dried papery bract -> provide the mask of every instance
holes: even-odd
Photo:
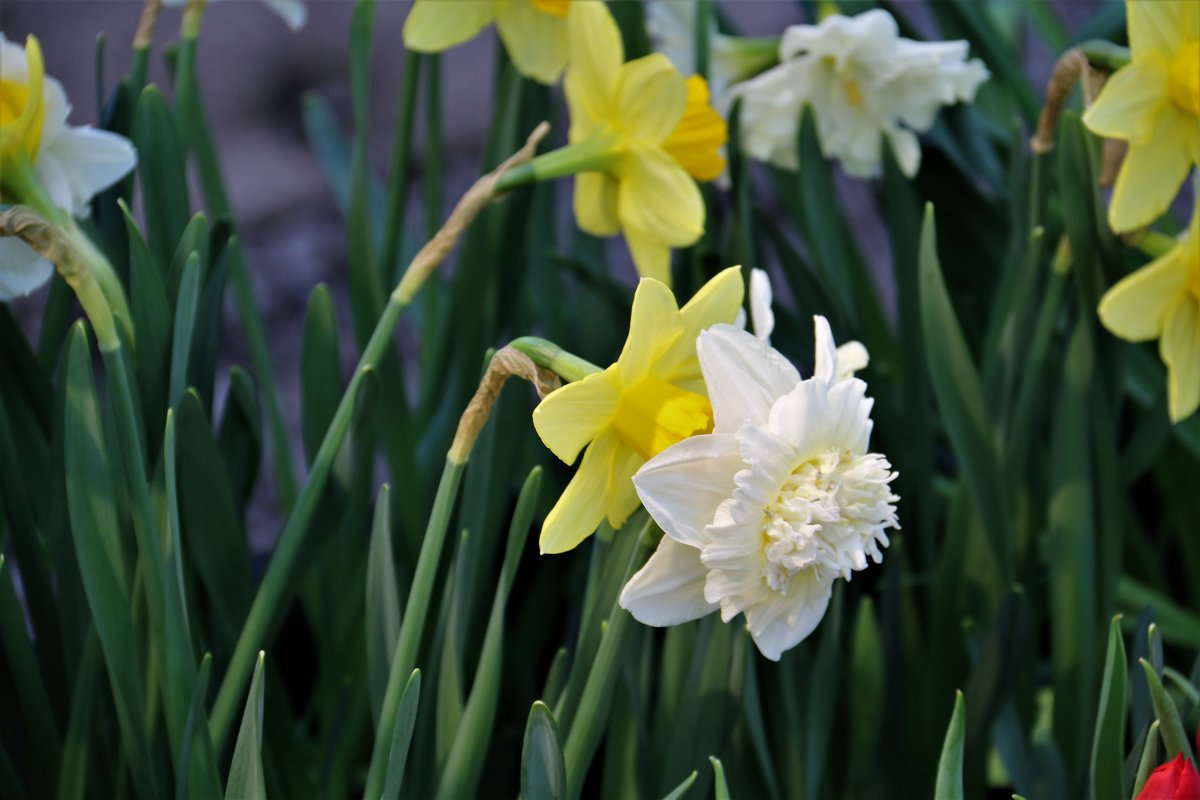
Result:
[[[521,378],[533,384],[539,398],[544,398],[562,385],[560,378],[553,372],[535,364],[530,357],[509,345],[494,354],[476,392],[462,415],[448,455],[449,460],[462,463],[467,460],[477,438],[486,422],[503,386],[510,377]]]

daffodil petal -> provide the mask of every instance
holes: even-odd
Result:
[[[571,550],[592,534],[605,517],[605,504],[601,501],[604,496],[612,462],[618,446],[617,437],[605,432],[589,445],[577,472],[545,519],[539,541],[541,553],[559,553]]]
[[[662,353],[676,341],[683,329],[675,297],[663,282],[650,278],[643,278],[637,286],[632,306],[629,332],[616,366],[622,383],[631,386],[649,374]]]
[[[835,376],[835,380],[842,380],[853,377],[855,373],[867,367],[869,363],[869,354],[865,346],[859,342],[852,340],[837,347],[836,354],[837,367]]]
[[[753,332],[756,337],[768,343],[775,326],[775,317],[772,309],[773,293],[769,277],[766,271],[755,267],[751,272],[749,284],[749,296],[750,316],[753,326]]]
[[[705,600],[704,591],[707,569],[701,561],[697,550],[664,536],[646,564],[631,578],[620,594],[619,605],[644,624],[659,627],[681,624],[706,616],[719,608]]]
[[[800,380],[799,374],[789,361],[763,341],[748,333],[726,324],[719,324],[699,334],[696,346],[715,421],[714,433],[734,433],[744,424],[765,425],[775,401],[792,390]]]
[[[1084,114],[1083,121],[1088,128],[1099,135],[1142,144],[1153,136],[1158,115],[1171,102],[1168,93],[1168,65],[1157,53],[1149,53],[1119,70],[1110,77],[1096,100]]]
[[[647,510],[670,538],[694,547],[701,547],[707,540],[704,529],[714,521],[717,508],[730,494],[734,485],[734,476],[745,467],[736,435],[723,433],[694,436],[668,448],[644,464],[637,472],[632,481]]]
[[[1189,275],[1184,246],[1180,244],[1160,258],[1124,278],[1108,290],[1099,302],[1098,313],[1103,325],[1117,337],[1132,342],[1148,341],[1159,337],[1163,331],[1167,312],[1185,286]]]
[[[634,449],[623,444],[618,446],[613,458],[606,494],[607,502],[607,520],[614,529],[621,529],[631,514],[641,505],[632,479],[637,470],[645,463],[645,459]]]
[[[1149,50],[1173,52],[1188,29],[1181,26],[1185,23],[1183,7],[1190,4],[1192,0],[1185,0],[1173,2],[1158,0],[1127,0],[1126,5],[1128,36],[1131,48],[1137,55]]]
[[[12,237],[0,237],[0,301],[6,301],[29,294],[47,282],[54,272],[53,264],[40,256],[19,239]]]
[[[638,274],[644,278],[653,278],[670,287],[672,281],[670,268],[671,248],[656,237],[641,231],[627,228],[625,232],[625,239]]]
[[[581,450],[607,425],[617,408],[620,398],[609,370],[565,385],[545,397],[535,409],[532,416],[535,429],[545,445],[566,464],[573,463]]]
[[[86,215],[90,199],[96,194],[114,184],[132,170],[138,161],[132,142],[122,136],[88,126],[74,127],[66,126],[42,152],[35,167],[40,175],[53,159],[64,175],[69,189],[66,196],[53,198],[76,217]]]
[[[530,0],[505,0],[496,4],[495,16],[498,32],[518,72],[548,86],[556,82],[567,62],[567,35],[566,18],[538,10]]]
[[[837,370],[837,351],[829,324],[826,318],[820,315],[814,315],[815,356],[814,377],[824,381],[833,381]]]
[[[797,644],[811,634],[823,618],[831,596],[833,580],[821,580],[812,578],[802,583],[796,595],[787,602],[786,609],[780,608],[773,614],[769,613],[775,609],[752,607],[745,611],[752,638],[762,655],[771,660],[778,661],[784,652]]]
[[[439,52],[469,40],[485,28],[494,19],[495,3],[491,0],[417,0],[404,23],[403,34],[404,44],[408,49],[419,52]]]
[[[666,57],[658,52],[629,62],[622,66],[616,97],[616,116],[622,131],[631,139],[648,141],[657,145],[669,136],[682,119],[687,103],[688,90],[685,80]]]
[[[580,229],[594,236],[613,236],[620,232],[620,225],[617,213],[617,206],[619,185],[616,178],[604,172],[584,172],[575,176],[574,199],[574,212],[576,221]]]
[[[1200,136],[1200,127],[1195,118],[1173,109],[1169,109],[1158,116],[1158,127],[1152,141],[1144,144],[1131,143],[1124,162],[1118,174],[1109,211],[1109,222],[1114,231],[1123,232],[1150,224],[1166,210],[1178,192],[1190,168],[1195,145],[1192,137]]]
[[[1177,423],[1193,414],[1200,405],[1200,303],[1191,294],[1181,297],[1167,318],[1160,345],[1160,354],[1168,369],[1168,406],[1171,420]]]
[[[688,173],[668,154],[656,147],[639,147],[627,153],[621,164],[621,178],[618,202],[618,213],[623,227],[645,235],[669,247],[680,247],[692,244],[703,234],[705,217],[704,205],[698,186]]]
[[[573,2],[567,18],[569,65],[563,87],[571,110],[573,129],[577,116],[584,116],[593,120],[605,117],[611,105],[624,55],[623,45],[620,32],[605,3],[601,2]]]
[[[264,0],[265,4],[283,20],[290,30],[295,31],[303,27],[307,18],[307,8],[302,0]]]
[[[701,331],[719,323],[733,323],[742,309],[744,294],[744,283],[740,267],[734,266],[723,270],[707,282],[683,307],[680,312],[683,328],[682,336],[660,360],[660,369],[664,370],[665,380],[699,394],[705,392],[700,365],[696,353],[696,341]]]

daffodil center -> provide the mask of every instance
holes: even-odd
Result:
[[[843,85],[847,102],[850,106],[857,110],[863,108],[863,96],[862,91],[857,81],[852,78],[846,78]]]
[[[696,74],[687,79],[688,92],[684,115],[674,130],[663,143],[664,149],[677,160],[692,177],[701,181],[714,180],[724,172],[725,161],[720,151],[729,137],[725,120],[711,107],[709,89],[706,81]]]
[[[535,9],[543,13],[559,17],[566,17],[569,9],[570,0],[529,0]]]
[[[1173,59],[1170,70],[1169,89],[1171,100],[1183,111],[1196,116],[1200,116],[1200,40],[1192,40],[1184,44]]]
[[[712,409],[708,400],[702,396],[678,387],[654,377],[645,377],[623,393],[612,424],[619,437],[647,460],[668,447],[691,436],[711,431],[713,423]]]
[[[860,456],[833,448],[799,465],[782,484],[775,499],[764,508],[762,522],[763,578],[772,591],[787,595],[795,580],[806,570],[825,569],[849,579],[851,571],[866,568],[868,554],[878,562],[883,557],[878,545],[889,544],[884,528],[896,525],[895,502],[898,498],[889,490],[889,483],[895,476],[885,458],[877,453]]]
[[[0,80],[0,129],[20,122],[30,98],[30,84]],[[39,103],[33,118],[29,123],[28,127],[18,133],[19,138],[13,141],[13,146],[17,146],[26,151],[31,157],[36,155],[40,141],[44,112],[43,105]]]

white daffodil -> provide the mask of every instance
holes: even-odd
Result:
[[[803,105],[812,106],[821,152],[826,158],[837,159],[848,174],[862,179],[880,175],[882,139],[886,135],[903,173],[910,177],[917,173],[922,153],[915,133],[929,130],[941,106],[970,101],[989,74],[979,59],[967,60],[968,45],[965,41],[919,42],[900,37],[894,17],[878,8],[854,17],[830,15],[816,25],[798,25],[787,28],[780,45],[780,65],[731,89],[733,95],[742,98],[741,125],[743,148],[753,157],[791,170],[798,167],[796,150],[797,128]]]
[[[31,69],[25,48],[8,40],[0,32],[0,129],[23,127],[20,136],[12,140],[0,157],[0,163],[15,158],[28,158],[40,185],[55,205],[76,217],[87,217],[91,198],[126,175],[136,165],[136,153],[131,143],[124,137],[88,126],[70,126],[66,121],[71,108],[60,82],[44,74],[39,49]],[[27,294],[45,283],[53,272],[53,265],[38,256],[20,240],[0,237],[0,301]],[[31,87],[41,86],[41,97],[30,98]],[[4,178],[0,175],[0,186],[4,186]],[[22,126],[21,118],[31,123]]]
[[[307,18],[307,9],[302,0],[263,0],[264,5],[279,16],[292,31],[297,30],[304,26]],[[165,5],[172,6],[184,6],[188,0],[163,0]]]
[[[645,507],[665,533],[655,553],[623,589],[619,603],[641,622],[656,626],[677,625],[719,610],[725,623],[742,613],[759,651],[774,661],[813,631],[826,611],[834,582],[879,561],[889,541],[886,529],[899,527],[890,483],[896,476],[885,456],[869,452],[871,401],[861,380],[846,377],[825,318],[815,317],[817,349],[814,377],[804,380],[783,356],[753,335],[729,325],[717,325],[699,335],[698,355],[714,414],[714,432],[685,439],[649,460],[634,476],[634,484]]]

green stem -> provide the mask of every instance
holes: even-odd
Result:
[[[416,664],[417,654],[427,617],[441,553],[444,546],[450,518],[466,464],[466,455],[462,461],[447,459],[438,488],[430,518],[415,570],[415,574],[393,656],[387,687],[379,718],[364,796],[372,799],[381,795],[387,771],[387,759],[391,749],[391,737],[405,686]]]
[[[555,372],[564,380],[570,382],[580,380],[588,375],[601,372],[601,368],[567,351],[550,341],[536,337],[526,337],[515,339],[508,345],[528,356],[537,365]]]
[[[391,157],[391,168],[384,225],[384,234],[379,263],[386,280],[394,284],[399,278],[400,265],[399,260],[402,242],[409,184],[411,146],[419,82],[421,55],[414,52],[406,52],[403,86],[401,94],[400,107]]]
[[[568,145],[538,156],[530,161],[509,169],[499,180],[496,187],[497,194],[536,182],[545,181],[589,171],[613,171],[620,156],[619,142],[615,135],[602,132],[577,143]]]
[[[311,472],[281,533],[237,643],[219,690],[210,719],[210,731],[215,749],[220,750],[238,711],[244,686],[260,649],[265,649],[283,606],[294,588],[296,568],[312,519],[339,450],[349,430],[354,414],[356,396],[366,373],[375,369],[390,343],[404,305],[393,296],[389,300],[363,353],[353,377],[341,400],[313,462]]]
[[[1103,40],[1088,40],[1079,46],[1089,63],[1095,66],[1114,73],[1131,62],[1131,49]]]

